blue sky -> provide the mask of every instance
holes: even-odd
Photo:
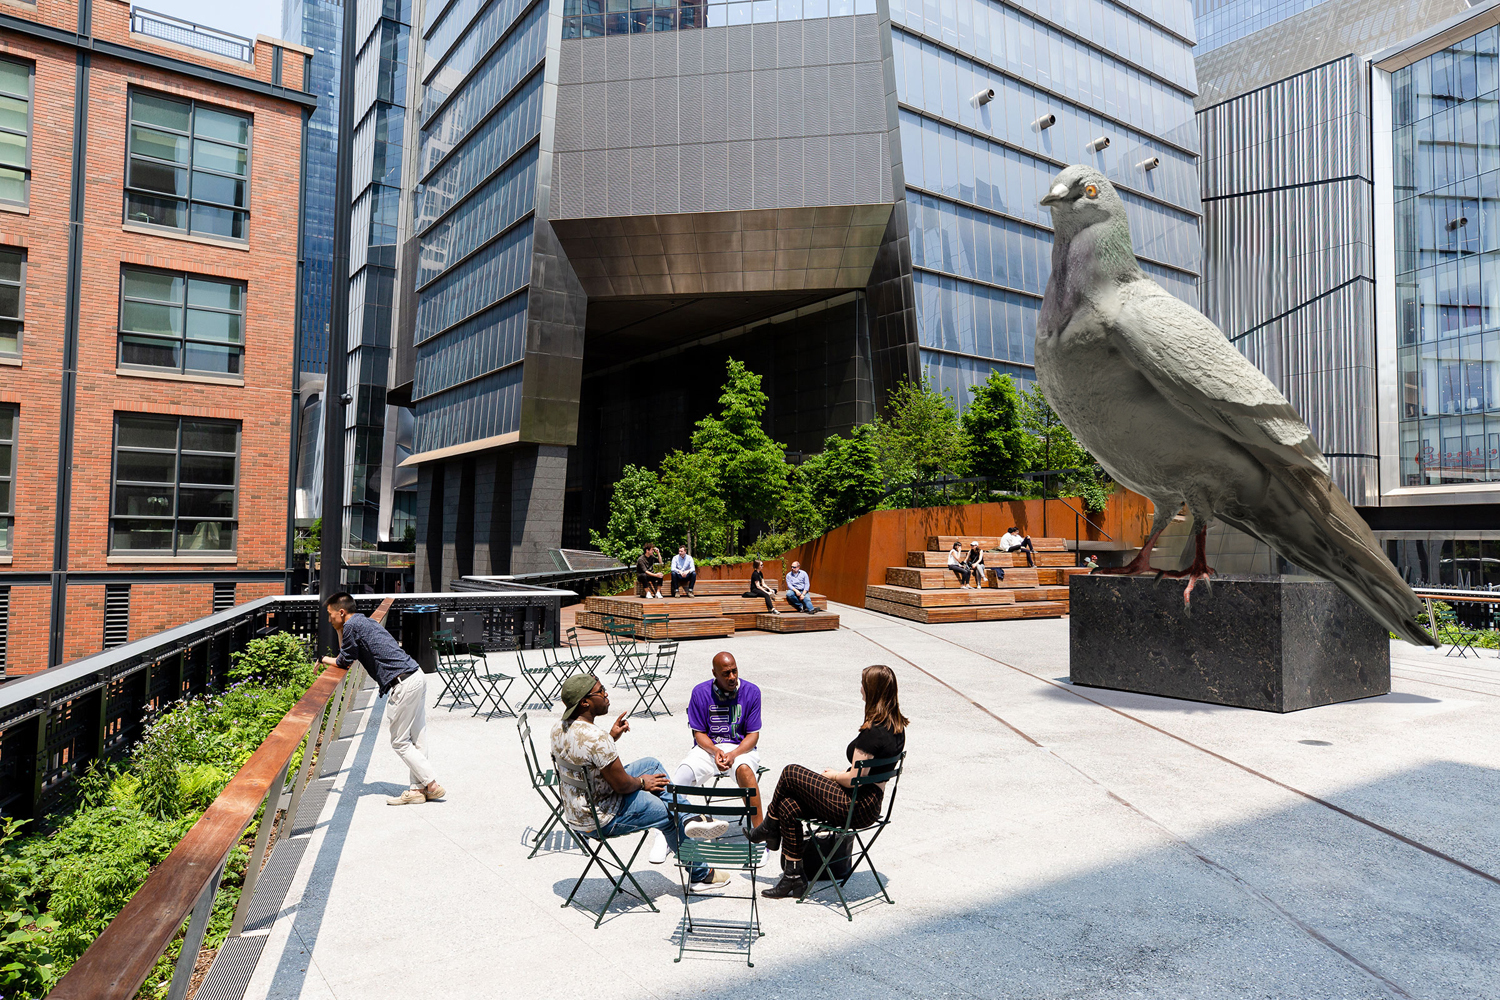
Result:
[[[201,0],[142,0],[137,6],[167,14],[218,29],[251,38],[259,34],[281,38],[282,0],[237,0],[226,2],[205,3]]]

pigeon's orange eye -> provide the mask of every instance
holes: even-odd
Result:
[[[1099,191],[1098,186],[1091,184],[1086,185],[1084,190],[1087,197],[1091,199],[1097,198]]]

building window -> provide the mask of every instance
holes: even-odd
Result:
[[[245,286],[241,283],[167,272],[124,267],[122,277],[119,347],[119,365],[131,367],[159,368],[216,375],[241,375],[242,367]]]
[[[130,584],[107,584],[105,590],[105,606],[103,636],[103,648],[108,649],[126,644],[129,640]]]
[[[14,485],[16,456],[15,451],[17,408],[13,406],[0,406],[0,555],[9,555],[12,551],[14,503]]]
[[[19,357],[21,352],[24,323],[24,296],[26,255],[24,250],[0,248],[0,355]]]
[[[0,58],[0,202],[27,205],[30,173],[29,138],[31,127],[31,113],[33,66]]]
[[[218,582],[213,585],[213,596],[212,611],[217,612],[228,610],[234,607],[236,603],[236,582]]]
[[[237,520],[237,465],[240,431],[239,423],[153,415],[120,413],[116,418],[115,459],[110,551],[117,554],[229,554],[235,551]]]
[[[250,117],[207,108],[192,101],[133,91],[130,96],[129,157],[125,204],[125,221],[238,240],[247,240]]]

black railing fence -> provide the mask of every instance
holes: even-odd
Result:
[[[242,651],[255,637],[284,630],[314,645],[321,617],[316,596],[265,597],[56,668],[0,684],[0,815],[40,820],[72,803],[75,778],[91,763],[119,757],[138,741],[149,723],[174,702],[225,687],[234,652]],[[471,593],[356,595],[359,612],[370,613],[388,596],[395,602],[385,624],[400,641],[422,633],[410,618],[419,609],[483,614],[483,644],[496,650],[514,642],[533,648],[546,633],[556,641],[561,600],[574,596],[568,591],[511,584],[503,590]],[[410,633],[403,637],[403,617]]]

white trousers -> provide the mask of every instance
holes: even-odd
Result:
[[[711,754],[700,746],[695,744],[679,767],[675,783],[700,787],[706,785],[714,775],[726,775],[731,772],[718,770]],[[735,758],[730,770],[737,771],[740,766],[750,766],[753,775],[758,772],[760,757],[757,748]],[[737,744],[725,743],[716,745],[726,752],[734,750]],[[692,772],[692,781],[683,780],[688,769]]]
[[[423,789],[436,778],[426,755],[426,676],[421,670],[417,670],[394,686],[389,695],[385,713],[389,723],[391,746],[410,771],[412,789]]]

